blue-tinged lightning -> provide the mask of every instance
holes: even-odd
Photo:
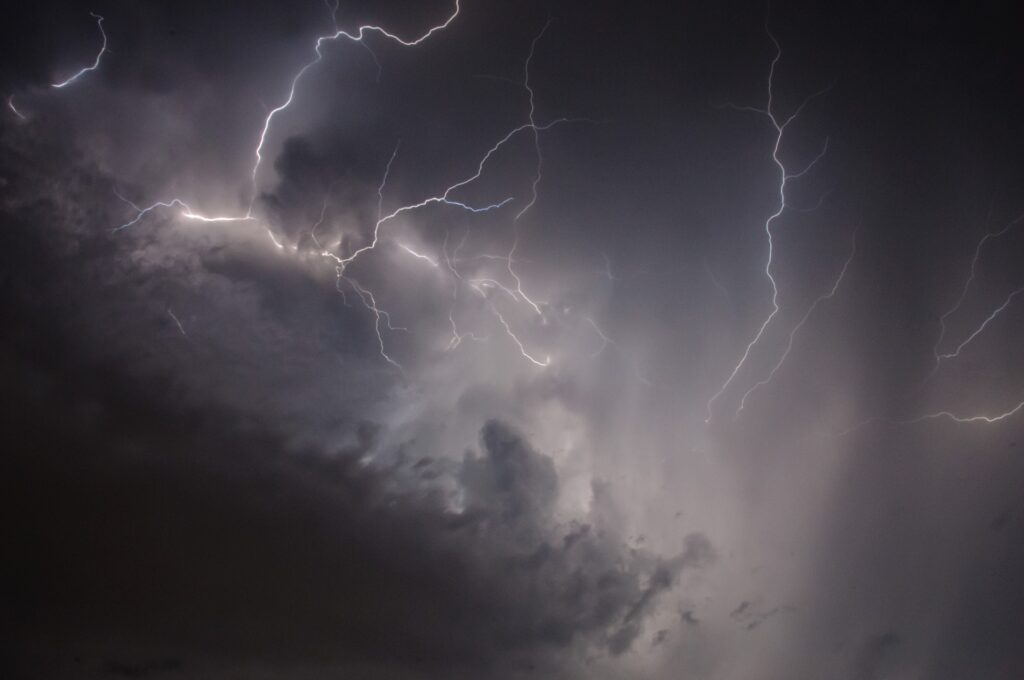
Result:
[[[95,19],[102,38],[102,43],[100,49],[91,65],[83,68],[69,78],[59,82],[51,83],[51,87],[59,89],[63,88],[75,82],[86,74],[95,70],[99,67],[102,57],[108,51],[108,38],[103,26],[104,17],[90,11],[90,15]]]
[[[775,132],[771,155],[779,176],[778,191],[778,205],[774,212],[768,216],[764,224],[764,229],[767,239],[767,257],[764,271],[771,287],[771,310],[762,322],[756,333],[747,345],[740,358],[725,381],[707,402],[705,423],[709,423],[712,419],[714,403],[722,396],[745,364],[752,350],[760,340],[780,309],[778,301],[779,293],[777,282],[772,272],[774,253],[774,235],[772,229],[774,222],[780,218],[787,209],[786,190],[789,181],[799,179],[809,172],[827,152],[827,141],[817,156],[801,171],[794,173],[789,172],[780,156],[780,151],[787,128],[795,120],[809,102],[828,91],[828,86],[806,98],[791,115],[781,120],[774,111],[774,81],[776,69],[782,55],[781,46],[770,31],[766,30],[775,48],[775,54],[770,64],[767,87],[768,92],[767,103],[764,108],[730,105],[729,108],[759,113],[767,118]]]
[[[794,326],[789,335],[785,349],[767,376],[755,384],[746,391],[740,401],[736,415],[743,411],[747,400],[756,390],[770,383],[789,355],[793,347],[795,338],[798,333],[811,317],[820,304],[832,299],[836,294],[843,280],[856,253],[856,232],[855,232],[850,253],[840,270],[830,289],[826,292],[820,295],[814,300],[798,323]]]

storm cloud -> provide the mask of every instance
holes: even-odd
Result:
[[[118,1],[15,7],[4,24],[0,135],[0,362],[5,400],[0,496],[3,500],[5,678],[664,678],[1015,679],[1024,675],[1024,495],[1024,353],[1021,89],[1024,60],[1010,3],[933,4],[697,3],[634,6],[589,2],[140,3]],[[64,87],[54,88],[100,56],[99,64]]]

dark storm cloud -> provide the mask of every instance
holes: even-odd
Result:
[[[5,638],[16,641],[14,677],[469,677],[938,678],[1024,678],[1021,422],[886,424],[931,412],[990,413],[1024,398],[1019,298],[963,354],[930,377],[941,317],[960,294],[978,238],[1020,214],[1022,53],[1012,3],[773,3],[766,20],[782,48],[772,99],[782,113],[831,82],[790,127],[780,154],[796,171],[829,140],[828,155],[786,189],[794,207],[773,224],[780,310],[708,426],[703,412],[769,309],[764,223],[779,198],[770,127],[762,116],[722,105],[764,106],[771,51],[762,2],[688,3],[681,6],[463,1],[460,19],[418,51],[379,40],[330,44],[271,129],[255,188],[249,179],[261,124],[331,23],[329,6],[313,2],[21,4],[4,21],[0,86],[25,112],[0,121],[2,360],[4,544],[15,575],[5,583]],[[475,170],[481,154],[531,110],[522,81],[529,44],[551,18],[530,65],[537,120],[579,115],[590,120],[541,134],[544,163],[537,204],[512,228],[534,176],[532,138],[517,138],[462,197],[474,205],[514,197],[507,208],[478,216],[449,207],[415,211],[388,225],[384,245],[349,270],[408,330],[383,334],[403,371],[381,358],[372,312],[337,293],[334,264],[320,251],[347,252],[370,241],[385,165],[399,147],[383,198],[384,211],[431,196]],[[502,307],[530,350],[554,355],[547,370],[527,362],[487,308],[515,296],[453,295],[445,272],[398,250],[399,241],[439,259],[465,236],[463,276],[510,278],[499,256],[516,240],[523,285],[545,312]],[[949,351],[1022,282],[1023,228],[989,244],[961,310],[947,318]],[[343,26],[374,21],[412,37],[450,10],[450,2],[355,2],[338,7]],[[858,252],[842,285],[797,334],[788,361],[735,419],[729,411],[749,384],[766,377],[790,331],[837,273],[856,227]],[[251,198],[260,222],[200,224],[165,209],[114,235],[135,213],[117,194],[141,205],[182,196],[206,213],[242,214]],[[56,92],[46,85],[94,57],[98,37],[87,8],[104,14],[112,51],[81,86]],[[452,316],[486,340],[446,352]],[[872,416],[880,419],[839,438],[836,434]]]
[[[360,466],[351,451],[329,456],[311,451],[285,454],[285,444],[270,432],[237,425],[233,414],[208,408],[197,414],[141,395],[108,368],[99,371],[108,387],[98,395],[92,387],[98,374],[78,370],[75,379],[7,358],[7,383],[36,397],[6,414],[5,429],[20,445],[4,462],[7,514],[22,518],[7,545],[19,556],[11,615],[15,638],[28,654],[25,671],[92,673],[100,658],[172,653],[186,667],[236,663],[277,664],[311,659],[327,667],[360,661],[381,667],[445,668],[458,673],[491,668],[501,660],[546,664],[551,650],[580,642],[622,653],[638,635],[646,609],[683,567],[704,564],[703,547],[663,564],[652,556],[629,552],[619,537],[583,525],[562,535],[552,521],[551,504],[558,485],[549,461],[499,422],[484,426],[481,454],[462,463],[467,508],[456,514],[444,509],[439,496],[390,493],[381,474]],[[75,661],[48,657],[44,641],[54,633],[66,638]],[[43,404],[60,416],[57,426],[40,412]],[[153,664],[117,662],[117,669],[146,668]],[[44,496],[24,491],[45,487]]]
[[[189,348],[197,331],[184,338],[161,319],[107,317],[114,326],[91,342],[83,342],[76,331],[106,305],[146,312],[148,291],[139,297],[125,286],[151,265],[138,259],[112,267],[125,249],[107,236],[34,226],[75,224],[76,195],[110,188],[103,175],[70,159],[53,193],[43,193],[31,157],[67,158],[63,150],[11,145],[4,170],[16,183],[5,204],[4,301],[9,323],[3,346],[5,388],[22,397],[4,413],[4,430],[17,446],[4,460],[4,496],[8,516],[22,518],[6,528],[8,548],[18,555],[7,628],[21,649],[16,669],[27,676],[141,677],[253,665],[305,664],[386,674],[404,669],[475,674],[487,669],[561,666],[555,651],[592,647],[618,655],[633,645],[653,604],[683,568],[707,566],[711,545],[701,536],[688,537],[682,554],[665,560],[629,548],[615,526],[604,526],[599,513],[566,526],[554,515],[560,482],[550,459],[501,422],[488,422],[481,432],[480,451],[440,470],[450,484],[410,488],[403,471],[441,452],[406,450],[393,468],[365,467],[361,460],[378,445],[379,425],[352,422],[353,442],[330,451],[297,446],[256,416],[278,410],[259,398],[274,387],[263,374],[251,393],[217,398],[189,389],[197,370],[181,358],[211,367],[217,358]],[[193,285],[210,275],[225,279],[218,304],[244,303],[238,286],[260,290],[253,313],[269,329],[303,319],[279,296],[307,285],[261,256],[243,251],[232,256],[207,257],[162,267],[163,287]],[[124,336],[144,333],[171,339],[143,355],[131,350]],[[110,222],[106,207],[96,209],[81,221]],[[37,182],[31,205],[19,184]],[[451,510],[447,488],[457,489],[459,510]],[[330,403],[349,422],[358,412]],[[58,655],[49,645],[54,634],[65,640]],[[257,358],[271,350],[256,342],[251,349]]]

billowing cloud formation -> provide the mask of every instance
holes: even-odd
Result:
[[[105,369],[105,390],[90,388],[98,373],[83,373],[57,386],[53,372],[7,362],[9,383],[35,395],[5,415],[5,428],[19,441],[19,449],[5,460],[4,493],[9,513],[20,518],[12,548],[19,554],[14,613],[26,674],[161,672],[190,668],[197,673],[243,662],[257,669],[299,664],[393,676],[397,672],[436,671],[457,676],[550,666],[557,650],[592,648],[619,655],[632,645],[657,598],[672,586],[681,569],[706,566],[713,555],[705,537],[691,536],[682,555],[666,560],[627,547],[619,534],[585,517],[564,528],[552,516],[559,483],[550,459],[532,450],[521,437],[497,421],[484,425],[479,455],[468,454],[457,471],[463,509],[449,510],[441,493],[398,491],[385,473],[359,463],[373,439],[331,455],[310,451],[285,452],[285,443],[270,431],[243,427],[231,412],[206,409],[200,413],[146,397]],[[53,634],[64,639],[60,655],[47,652]],[[60,408],[52,415],[43,414],[43,403]]]
[[[451,2],[109,2],[21,5],[1,27],[0,206],[0,354],[4,393],[4,548],[15,577],[5,582],[4,627],[16,678],[662,678],[1019,679],[1024,599],[1024,460],[1021,456],[1024,220],[1020,220],[1020,44],[1006,3],[873,5],[734,1],[669,7],[462,0],[457,18],[412,49],[373,31],[364,42],[316,38],[369,23],[415,37],[453,14]],[[95,62],[100,36],[87,8],[102,16],[109,46],[98,66],[64,88],[49,87]],[[269,114],[287,99],[295,74],[319,54],[267,129],[256,173],[254,153]],[[781,142],[763,107],[783,119],[798,110]]]

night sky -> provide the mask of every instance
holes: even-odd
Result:
[[[1024,674],[1024,49],[1014,2],[610,2],[451,0],[27,3],[7,9],[0,32],[0,244],[3,563],[3,678],[329,679],[652,679],[1019,680]]]

